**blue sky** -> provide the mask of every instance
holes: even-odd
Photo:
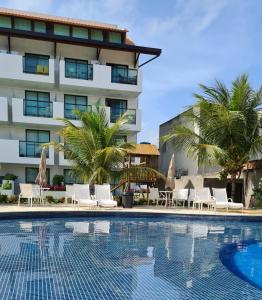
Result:
[[[160,58],[143,67],[143,92],[140,98],[140,106],[143,114],[142,131],[139,135],[139,141],[149,141],[153,143],[158,143],[158,135],[159,125],[182,111],[189,105],[194,103],[193,92],[199,92],[198,83],[211,84],[218,78],[228,84],[238,75],[244,72],[249,74],[251,82],[256,89],[262,81],[262,0],[256,0],[120,0],[11,0],[0,0],[0,6],[65,16],[112,23],[128,29],[130,37],[139,45],[161,48],[163,52]]]

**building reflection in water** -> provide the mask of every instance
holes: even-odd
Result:
[[[228,296],[225,291],[232,289],[232,285],[239,285],[240,279],[225,270],[218,257],[220,247],[224,244],[255,238],[261,238],[261,228],[237,224],[194,222],[171,220],[160,221],[156,219],[108,219],[89,218],[89,219],[34,221],[6,222],[0,223],[0,293],[3,299],[23,299],[77,299],[80,295],[86,299],[136,299],[148,295],[156,299],[165,299],[177,297],[184,299],[189,299],[193,293],[206,299],[214,299],[214,292],[218,299]],[[226,274],[223,280],[223,290],[218,282],[222,273]],[[247,296],[249,292],[248,286],[245,291]]]

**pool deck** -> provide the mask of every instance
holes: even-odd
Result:
[[[147,206],[141,206],[127,209],[121,207],[108,209],[106,208],[92,208],[92,209],[85,207],[74,207],[70,205],[60,205],[38,206],[31,207],[26,205],[16,206],[18,205],[0,205],[0,219],[7,218],[53,217],[60,216],[70,217],[79,216],[99,216],[112,215],[149,216],[165,215],[181,217],[188,217],[206,219],[214,218],[217,219],[232,219],[256,221],[262,221],[262,210],[242,210],[232,210],[228,211],[223,210],[213,211],[183,208],[171,208]]]

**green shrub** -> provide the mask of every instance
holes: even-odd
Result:
[[[8,196],[6,195],[1,195],[0,193],[0,203],[7,203],[8,199]]]
[[[54,186],[61,186],[64,180],[64,176],[62,175],[54,175],[53,178],[52,182]]]
[[[9,196],[7,201],[9,202],[7,203],[18,203],[18,196],[16,195],[13,195]]]
[[[135,205],[144,205],[148,203],[148,200],[145,198],[140,198],[140,199],[135,201],[135,203],[134,201]]]
[[[48,195],[47,197],[46,195],[46,200],[48,203],[52,203],[54,198],[53,197],[53,196]]]
[[[19,177],[11,173],[6,173],[4,177],[4,180],[10,180],[14,181]]]
[[[11,182],[7,181],[3,183],[2,186],[2,190],[11,190],[12,189],[12,185]]]

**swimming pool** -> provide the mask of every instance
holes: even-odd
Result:
[[[231,252],[235,262],[240,270],[242,265],[254,266],[253,255],[241,255],[247,251],[247,247],[243,247],[243,241],[251,241],[250,245],[261,245],[262,239],[261,223],[248,223],[213,221],[194,221],[180,219],[173,217],[158,217],[139,218],[110,216],[112,217],[94,217],[58,219],[32,219],[8,220],[0,222],[0,299],[53,299],[184,299],[239,299],[262,299],[262,290],[247,278],[238,273],[234,272],[228,263]],[[252,277],[252,266],[244,271]],[[257,254],[255,264],[262,260]],[[252,248],[253,253],[259,251]]]

